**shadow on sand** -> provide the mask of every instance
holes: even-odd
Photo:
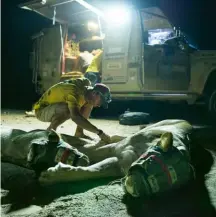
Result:
[[[1,193],[1,203],[2,205],[6,204],[10,204],[9,208],[5,211],[8,213],[21,209],[25,208],[31,205],[37,205],[41,207],[50,203],[57,198],[63,196],[76,194],[85,192],[93,188],[100,186],[109,184],[114,178],[109,178],[94,180],[64,183],[55,184],[47,186],[40,186],[35,175],[34,171],[11,164],[7,163],[1,163],[1,171],[2,175],[1,180],[1,188],[4,189]],[[10,176],[12,169],[14,175]]]

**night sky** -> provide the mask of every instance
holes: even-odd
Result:
[[[1,41],[2,50],[1,57],[1,86],[2,100],[1,104],[2,108],[25,109],[31,109],[32,103],[36,101],[38,97],[34,92],[34,87],[31,81],[32,77],[32,73],[29,67],[29,53],[31,50],[31,36],[35,33],[40,31],[41,29],[53,24],[51,21],[35,13],[25,10],[20,9],[16,6],[20,3],[25,1],[22,0],[2,0],[1,3]],[[164,12],[175,26],[179,26],[184,31],[194,39],[201,49],[216,49],[216,11],[215,13],[216,0],[154,0],[144,1],[135,0],[138,7],[148,6],[149,2],[153,5],[159,6]]]

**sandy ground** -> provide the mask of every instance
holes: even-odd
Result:
[[[13,128],[21,129],[27,131],[33,130],[36,129],[45,129],[48,127],[49,123],[45,123],[38,120],[34,117],[26,117],[25,112],[26,111],[14,110],[2,110],[1,113],[1,125],[5,126],[9,126]],[[132,134],[138,131],[139,130],[139,126],[126,126],[120,125],[118,120],[98,119],[96,119],[90,118],[90,122],[105,132],[110,135],[114,135],[127,136]],[[63,124],[58,127],[57,132],[72,135],[74,135],[75,130],[77,125],[70,120],[68,120]],[[96,137],[95,136],[94,134],[87,131],[85,131],[85,134],[92,137]]]

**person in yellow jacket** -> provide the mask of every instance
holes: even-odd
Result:
[[[86,71],[85,76],[87,78],[91,81],[93,87],[97,82],[98,84],[101,80],[101,76],[102,62],[102,56],[103,52],[102,50],[98,50],[96,55],[94,57],[91,63],[88,67]]]
[[[84,129],[91,132],[96,134],[103,140],[108,143],[110,142],[110,137],[87,120],[89,117],[93,107],[98,107],[102,106],[106,109],[111,101],[111,96],[109,88],[105,85],[100,83],[97,84],[92,87],[90,81],[84,77],[83,78],[73,79],[63,81],[54,85],[47,90],[38,101],[34,104],[33,109],[35,111],[35,115],[37,119],[43,122],[51,122],[47,130],[56,130],[59,125],[63,123],[67,120],[71,118],[77,125],[75,136],[82,137],[86,137],[83,132],[83,128]]]

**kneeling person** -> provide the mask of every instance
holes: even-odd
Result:
[[[90,81],[85,78],[80,78],[76,79],[73,79],[58,83],[47,90],[33,107],[37,119],[44,122],[51,122],[49,127],[46,129],[50,130],[52,129],[56,130],[56,128],[67,120],[71,118],[77,125],[75,136],[84,137],[83,129],[87,130],[96,134],[103,140],[106,142],[110,142],[110,137],[87,120],[89,117],[93,107],[98,107],[102,106],[106,109],[111,101],[111,96],[109,88],[103,84],[97,84],[92,87]]]

